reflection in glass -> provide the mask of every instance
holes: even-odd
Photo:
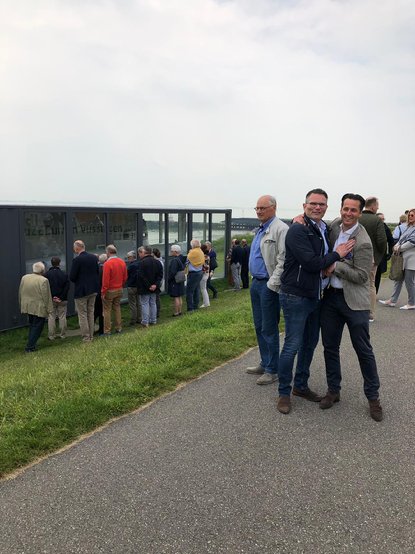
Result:
[[[51,266],[50,262],[51,256],[57,256],[61,259],[61,263],[60,267],[64,270],[66,269],[66,264],[65,215],[63,212],[41,212],[25,212],[24,217],[25,262],[26,273],[32,273],[32,264],[40,260],[44,263],[47,269]]]
[[[208,236],[209,214],[207,213],[201,213],[203,214],[194,213],[192,216],[192,238],[199,239],[203,243],[208,240]]]
[[[168,214],[169,230],[169,245],[176,244],[180,245],[183,254],[187,253],[187,213],[172,213]]]
[[[87,252],[98,254],[105,252],[105,218],[104,213],[88,212],[76,212],[73,217],[73,221],[72,223],[74,240],[82,240],[85,244]]]
[[[117,249],[117,256],[126,261],[128,252],[132,250],[136,251],[136,233],[137,227],[136,218],[136,214],[132,213],[119,212],[117,213],[108,213],[108,227],[109,243],[115,245]]]

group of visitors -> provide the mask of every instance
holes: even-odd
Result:
[[[249,261],[250,247],[245,239],[240,240],[234,237],[231,242],[231,247],[227,255],[226,260],[229,269],[228,274],[229,283],[233,288],[234,291],[240,291],[242,287],[244,289],[249,289]]]
[[[270,384],[278,380],[277,410],[286,415],[292,410],[291,395],[318,403],[321,409],[329,409],[340,400],[341,381],[340,348],[344,326],[348,327],[353,347],[357,355],[364,383],[364,392],[368,400],[370,416],[376,421],[383,420],[383,412],[379,399],[379,379],[376,361],[370,341],[369,324],[375,320],[376,293],[375,280],[378,267],[387,256],[388,235],[382,218],[378,216],[379,201],[376,197],[362,198],[359,194],[347,193],[341,198],[340,217],[328,225],[323,221],[328,205],[328,195],[323,189],[313,189],[307,193],[303,207],[304,213],[293,220],[293,224],[289,227],[276,216],[277,203],[273,196],[267,195],[260,197],[255,208],[260,224],[251,246],[249,261],[249,269],[252,276],[251,299],[254,323],[258,342],[260,358],[258,366],[248,368],[247,373],[257,375],[257,385]],[[311,390],[308,385],[313,354],[319,340],[321,330],[327,381],[327,391],[323,396]],[[409,210],[407,224],[393,249],[403,253],[407,269],[415,260],[415,210]],[[285,319],[285,337],[281,352],[279,346],[279,331],[280,305]],[[414,286],[414,271],[409,268],[408,285]],[[404,309],[412,309],[414,303],[412,295]],[[297,355],[297,363],[293,378],[294,359]],[[394,297],[387,304],[394,305]]]
[[[60,259],[55,255],[51,260],[51,267],[46,273],[44,262],[36,262],[33,266],[33,273],[22,278],[19,291],[21,312],[29,315],[29,336],[25,352],[33,352],[47,319],[49,340],[65,339],[67,328],[67,307],[70,282],[74,283],[74,298],[83,342],[91,342],[94,336],[95,322],[98,318],[98,335],[109,337],[112,333],[112,314],[114,314],[114,333],[122,333],[121,302],[124,287],[127,287],[130,316],[130,325],[140,325],[145,328],[156,324],[160,314],[160,294],[164,273],[164,262],[159,249],[142,245],[138,250],[138,259],[134,251],[127,252],[127,263],[117,256],[117,249],[113,244],[106,246],[106,253],[99,256],[87,252],[83,241],[77,240],[73,244],[74,256],[69,276],[60,268]],[[201,294],[204,302],[200,307],[209,307],[208,287],[213,293],[213,298],[217,298],[217,291],[211,280],[217,265],[216,254],[210,241],[202,245],[199,240],[193,238],[188,256],[182,256],[180,245],[171,245],[172,260],[168,269],[167,284],[168,292],[174,303],[173,316],[182,315],[182,298],[186,293],[187,311],[192,312],[199,308]],[[59,322],[59,332],[55,331],[57,318]]]

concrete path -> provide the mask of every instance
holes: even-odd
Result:
[[[357,361],[347,338],[342,351],[344,381],[341,402],[325,412],[309,402],[295,397],[291,415],[280,415],[275,408],[275,387],[255,385],[255,377],[245,374],[245,368],[258,362],[255,349],[144,409],[114,423],[102,431],[31,468],[13,480],[0,482],[0,553],[8,554],[110,553],[114,554],[181,553],[411,553],[415,552],[414,384],[415,362],[415,313],[378,306],[377,318],[371,329],[381,377],[385,419],[381,424],[370,420]],[[311,388],[325,391],[324,367],[319,346],[313,365]],[[381,297],[385,296],[392,283],[385,281]],[[407,302],[405,292],[399,305]]]

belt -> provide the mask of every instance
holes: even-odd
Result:
[[[255,277],[252,278],[259,281],[268,281],[268,277],[261,278]]]

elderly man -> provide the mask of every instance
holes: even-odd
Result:
[[[330,252],[327,237],[327,227],[322,219],[326,213],[328,196],[324,190],[317,188],[308,192],[303,206],[304,212],[304,225],[294,223],[287,232],[286,241],[286,256],[281,281],[280,298],[285,320],[285,337],[280,356],[279,371],[279,396],[276,407],[280,413],[287,414],[291,411],[291,389],[294,395],[318,403],[322,398],[308,387],[312,357],[319,339],[320,323],[320,302],[324,288],[328,283],[328,279],[323,279],[322,271],[349,253],[353,247],[353,241],[337,246],[335,252]],[[292,377],[294,361],[297,354],[297,361],[293,391],[292,388]]]
[[[190,243],[191,247],[187,256],[186,265],[188,270],[186,292],[187,311],[192,312],[199,308],[200,292],[200,285],[203,275],[203,266],[205,262],[205,257],[203,252],[200,247],[202,245],[198,239],[192,239]]]
[[[67,274],[61,270],[60,265],[61,261],[59,257],[55,256],[51,258],[51,268],[46,272],[45,277],[49,280],[53,304],[53,312],[49,314],[48,323],[48,337],[52,342],[56,337],[56,319],[59,319],[60,329],[60,333],[58,336],[62,339],[66,338],[67,321],[66,317],[67,313],[67,299],[70,283]]]
[[[251,245],[249,260],[249,269],[252,276],[252,284],[250,290],[253,318],[259,349],[260,359],[259,366],[247,369],[247,373],[258,375],[257,384],[261,385],[270,384],[278,378],[279,334],[280,304],[279,299],[280,277],[283,270],[285,251],[285,237],[289,227],[276,216],[277,203],[275,198],[270,195],[264,195],[259,198],[255,209],[260,225]]]
[[[27,352],[31,352],[35,351],[37,342],[42,332],[46,319],[53,310],[53,304],[49,282],[43,275],[45,272],[45,265],[41,262],[37,262],[32,266],[33,273],[22,277],[19,290],[19,300],[21,313],[28,314],[29,322],[29,335],[25,350]]]
[[[76,240],[73,245],[73,249],[76,256],[73,260],[69,277],[75,285],[74,297],[83,342],[89,342],[93,340],[94,330],[94,311],[95,301],[99,288],[99,270],[97,257],[93,254],[86,252],[84,242],[80,240]]]
[[[368,197],[365,202],[365,207],[360,216],[360,223],[366,230],[372,243],[373,251],[373,261],[369,279],[370,295],[370,314],[369,321],[373,322],[375,317],[376,297],[376,290],[375,281],[377,268],[386,252],[387,248],[387,238],[383,222],[378,218],[377,213],[379,206],[379,200],[375,197]]]
[[[379,399],[379,380],[376,362],[369,336],[369,312],[370,308],[369,277],[372,268],[373,256],[372,243],[365,229],[359,222],[365,201],[360,195],[349,193],[343,196],[340,211],[341,218],[334,221],[330,227],[329,239],[335,249],[353,240],[355,243],[351,254],[333,264],[326,272],[330,277],[330,284],[324,296],[321,312],[321,324],[328,389],[327,393],[320,403],[320,408],[328,409],[340,400],[341,369],[339,352],[344,326],[348,327],[353,347],[357,355],[364,382],[364,391],[369,403],[370,416],[376,421],[380,421],[384,418]]]
[[[101,294],[103,306],[104,328],[104,336],[111,335],[111,327],[112,311],[114,311],[115,319],[115,333],[121,333],[122,329],[121,308],[120,303],[123,292],[123,288],[127,280],[127,268],[125,262],[117,256],[117,250],[115,246],[111,244],[106,247],[107,260],[103,267]]]

